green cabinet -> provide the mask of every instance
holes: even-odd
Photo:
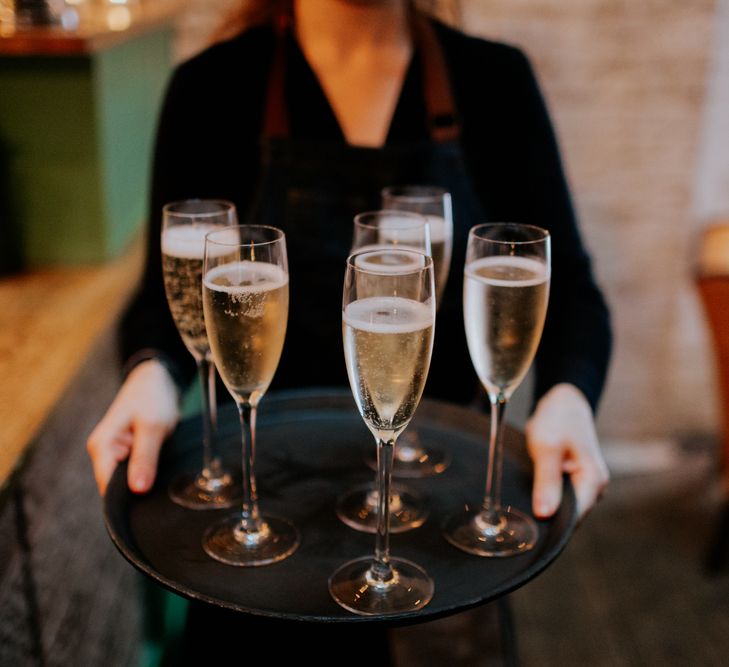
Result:
[[[168,26],[161,26],[85,53],[57,55],[0,55],[0,169],[2,201],[0,226],[7,230],[7,239],[14,239],[14,249],[5,248],[5,257],[11,252],[27,266],[96,262],[111,258],[123,250],[145,217],[152,150],[159,106],[169,72],[172,31]]]

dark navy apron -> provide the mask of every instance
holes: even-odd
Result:
[[[432,24],[415,14],[411,22],[416,52],[421,61],[423,91],[430,138],[413,144],[369,148],[355,147],[340,143],[308,142],[290,137],[285,95],[286,53],[286,24],[280,23],[267,97],[262,140],[262,179],[256,203],[248,213],[248,221],[272,225],[285,231],[288,251],[290,296],[288,328],[283,354],[271,388],[348,385],[341,340],[342,292],[345,266],[352,239],[353,218],[357,213],[380,208],[380,191],[387,185],[438,185],[450,191],[453,200],[454,234],[450,276],[436,322],[435,343],[426,393],[446,400],[466,402],[472,399],[478,386],[466,345],[462,312],[463,266],[469,227],[484,220],[467,175],[459,142],[460,130],[445,60]],[[383,627],[341,625],[336,627],[252,618],[193,603],[188,616],[187,658],[197,657],[195,645],[204,655],[206,641],[215,636],[215,642],[273,633],[281,639],[273,651],[280,664],[294,664],[308,651],[322,667],[341,664],[385,667],[390,664],[387,637]]]
[[[420,142],[375,148],[358,147],[335,142],[307,141],[290,137],[285,93],[287,21],[281,21],[269,82],[262,136],[262,178],[259,193],[247,219],[283,229],[286,234],[290,274],[290,305],[287,335],[282,358],[271,388],[347,385],[341,334],[342,287],[347,257],[351,248],[353,219],[357,213],[381,208],[381,188],[390,185],[438,185],[451,192],[454,214],[453,257],[448,285],[437,317],[434,351],[425,394],[462,403],[472,399],[478,387],[467,350],[462,317],[462,279],[468,229],[484,220],[466,172],[459,140],[460,129],[444,56],[431,22],[414,13],[412,23],[415,46],[422,63],[422,85],[430,137]]]
[[[432,25],[418,14],[412,20],[414,42],[422,64],[424,101],[428,117],[429,139],[409,145],[386,146],[374,149],[317,141],[304,141],[290,137],[285,95],[286,22],[281,20],[269,83],[262,136],[262,180],[256,200],[246,220],[282,228],[286,234],[290,276],[290,302],[287,334],[283,354],[271,388],[348,385],[342,346],[341,321],[343,278],[352,238],[353,216],[362,211],[380,209],[381,188],[390,185],[438,185],[450,191],[453,200],[454,222],[453,258],[446,292],[437,317],[434,350],[426,393],[446,400],[466,402],[472,399],[478,387],[467,350],[462,317],[462,278],[468,229],[484,220],[467,176],[459,143],[460,129],[443,53]],[[302,656],[315,657],[320,667],[343,664],[385,667],[390,663],[387,636],[382,627],[328,626],[245,617],[206,605],[191,603],[188,619],[185,654],[192,665],[198,656],[219,656],[231,645],[255,644],[256,636],[280,636],[272,652],[280,664],[295,664]],[[259,657],[243,650],[240,655],[269,661],[264,649]]]

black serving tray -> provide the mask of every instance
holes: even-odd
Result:
[[[422,565],[435,580],[435,593],[431,603],[422,610],[384,617],[360,617],[340,608],[330,597],[326,581],[336,568],[347,560],[374,553],[374,535],[356,532],[339,521],[334,509],[337,496],[354,485],[375,479],[362,460],[375,445],[348,391],[322,390],[273,393],[264,397],[259,410],[256,470],[261,510],[291,519],[302,533],[302,546],[288,559],[267,567],[241,568],[228,566],[207,557],[200,543],[206,527],[231,510],[195,511],[176,506],[167,496],[168,481],[179,471],[195,468],[201,462],[199,418],[183,421],[163,449],[157,482],[148,495],[135,495],[127,489],[125,463],[117,468],[106,493],[104,507],[106,526],[115,545],[130,563],[168,589],[189,598],[259,616],[301,621],[403,624],[430,620],[482,604],[520,587],[545,569],[565,547],[576,523],[575,499],[571,486],[566,482],[563,502],[552,520],[538,522],[539,538],[534,550],[511,558],[482,558],[466,554],[447,543],[441,534],[441,524],[448,513],[483,498],[489,418],[468,409],[424,399],[417,412],[418,429],[423,439],[449,449],[453,459],[451,466],[437,477],[406,482],[429,497],[431,516],[421,528],[391,536],[391,553]],[[507,426],[503,484],[504,502],[529,512],[532,474],[524,455],[524,436]],[[226,458],[240,461],[240,432],[237,412],[232,404],[219,411],[220,436]]]

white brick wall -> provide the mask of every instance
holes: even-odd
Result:
[[[729,0],[718,0],[718,5],[714,28],[713,58],[709,70],[709,86],[707,92],[695,185],[695,217],[700,221],[710,220],[717,217],[729,218]]]
[[[556,125],[586,239],[594,255],[597,272],[612,307],[616,337],[614,361],[599,420],[602,433],[611,438],[642,438],[713,429],[716,422],[713,382],[702,316],[691,284],[691,264],[695,226],[691,208],[715,5],[712,0],[640,0],[462,0],[464,24],[472,33],[513,42],[526,48],[540,77]]]

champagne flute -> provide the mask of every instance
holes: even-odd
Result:
[[[352,252],[367,250],[386,249],[392,246],[398,246],[415,250],[424,254],[431,255],[431,242],[430,229],[425,217],[416,213],[406,211],[384,210],[379,210],[357,214],[354,218],[353,231]],[[388,261],[374,257],[371,261]]]
[[[286,519],[260,513],[253,469],[255,452],[256,410],[272,379],[279,362],[284,342],[288,313],[288,268],[284,233],[274,227],[243,225],[208,234],[206,238],[203,286],[203,302],[206,326],[212,354],[224,383],[237,404],[242,429],[243,469],[243,496],[242,509],[210,526],[203,537],[203,547],[210,556],[224,563],[237,566],[260,566],[280,561],[293,553],[300,543],[299,531]]]
[[[436,312],[441,304],[450,268],[453,237],[453,222],[451,195],[441,187],[424,185],[388,186],[381,191],[383,209],[412,212],[424,216],[428,223],[431,246],[431,256],[434,262],[436,293]],[[422,478],[442,473],[450,465],[450,456],[447,450],[423,444],[417,425],[413,424],[406,434],[401,438],[396,449],[393,476],[397,478]],[[376,467],[376,461],[369,460],[370,467]]]
[[[227,201],[191,199],[170,203],[163,207],[163,220],[161,236],[161,249],[164,287],[172,317],[185,345],[196,361],[202,393],[203,451],[202,470],[192,473],[184,473],[173,480],[169,488],[169,495],[174,502],[190,509],[213,509],[232,506],[241,496],[240,484],[234,483],[232,473],[225,469],[215,448],[216,395],[215,384],[216,374],[205,329],[202,300],[202,277],[205,237],[208,232],[237,224],[235,205]]]
[[[329,589],[332,597],[344,608],[361,615],[382,615],[411,611],[424,607],[433,596],[434,582],[421,567],[408,560],[390,558],[389,541],[391,475],[396,439],[410,421],[422,395],[430,362],[435,320],[433,265],[431,257],[407,249],[393,248],[354,253],[347,261],[343,299],[343,335],[346,365],[351,388],[359,411],[377,443],[379,508],[374,557],[359,558],[342,565],[329,579]]]
[[[352,252],[368,250],[406,248],[430,256],[431,252],[429,229],[425,218],[417,213],[381,210],[358,214],[354,219]],[[379,502],[377,486],[370,483],[353,488],[338,499],[336,509],[338,517],[346,524],[356,530],[372,533],[377,531]],[[425,522],[429,513],[428,505],[424,497],[412,488],[399,484],[393,486],[390,502],[390,531],[395,534],[419,527]],[[372,269],[375,283],[380,280],[378,272],[393,270],[396,274],[402,270],[401,259],[395,255],[375,253],[371,255],[359,255],[358,267]],[[377,471],[377,460],[376,456],[366,461]],[[367,278],[368,274],[363,272],[359,275],[360,286]],[[399,443],[395,450],[395,458],[400,448]],[[391,266],[385,263],[392,260],[396,262]]]
[[[479,225],[470,230],[465,265],[464,294],[464,319],[468,346],[473,365],[489,397],[491,408],[490,438],[485,498],[480,508],[471,508],[451,515],[444,524],[444,537],[457,548],[479,556],[510,556],[532,549],[538,536],[535,520],[511,506],[502,504],[503,416],[508,400],[525,376],[533,359],[541,336],[547,308],[550,276],[550,236],[546,230],[532,226],[506,223]]]
[[[410,212],[424,216],[428,222],[431,246],[431,255],[433,259],[436,291],[436,310],[439,306],[447,283],[451,260],[453,237],[453,222],[451,194],[442,187],[422,185],[384,187],[380,195],[383,209],[395,211]]]

